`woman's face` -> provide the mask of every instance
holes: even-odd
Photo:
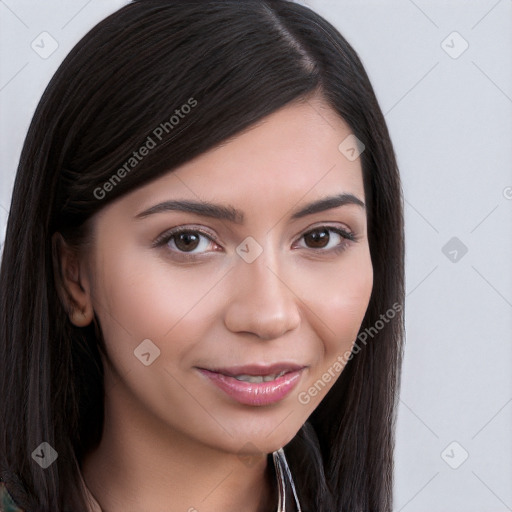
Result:
[[[106,406],[124,412],[126,421],[181,437],[232,453],[257,450],[268,454],[290,441],[338,378],[357,335],[370,298],[373,276],[368,243],[361,159],[347,158],[338,147],[351,133],[349,127],[318,97],[305,102],[287,105],[241,135],[104,207],[93,219],[94,246],[86,261],[85,293],[99,320],[113,368],[105,367]]]

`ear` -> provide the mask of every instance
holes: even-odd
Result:
[[[57,292],[62,303],[72,323],[80,328],[89,325],[93,319],[94,313],[91,300],[90,289],[90,285],[85,268],[84,263],[80,257],[76,249],[71,248],[60,233],[56,232],[52,237],[52,247],[53,265]]]

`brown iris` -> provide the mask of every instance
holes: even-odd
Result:
[[[192,232],[181,232],[174,236],[175,243],[177,248],[182,251],[191,251],[195,249],[198,245],[200,240],[200,236],[196,233]]]
[[[325,229],[318,230],[312,231],[304,235],[304,239],[309,248],[323,248],[327,246],[330,239],[329,230]]]

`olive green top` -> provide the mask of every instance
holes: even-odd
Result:
[[[17,506],[7,490],[4,483],[0,481],[0,510],[3,512],[25,512]]]

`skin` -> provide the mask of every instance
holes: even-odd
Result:
[[[64,278],[62,291],[69,304],[74,303],[69,319],[77,326],[89,325],[95,313],[100,321],[112,366],[105,363],[105,422],[101,445],[85,458],[82,473],[88,488],[106,512],[151,510],[157,512],[268,512],[277,506],[265,455],[283,446],[293,438],[339,376],[340,371],[306,404],[298,402],[298,394],[308,390],[354,342],[370,299],[373,279],[364,206],[349,204],[292,220],[292,212],[317,199],[348,192],[365,202],[360,158],[350,162],[337,147],[351,132],[349,126],[317,95],[305,101],[289,104],[235,138],[105,206],[93,219],[94,244],[88,252],[74,253],[64,245],[60,257]],[[284,361],[307,365],[295,390],[278,403],[262,406],[241,405],[209,382],[196,368],[272,363]],[[137,214],[158,203],[173,199],[202,200],[239,209],[245,214],[243,225],[176,210],[135,218]],[[201,236],[192,260],[185,260],[173,241],[154,248],[151,243],[163,233],[177,226],[206,229],[214,241]],[[302,235],[325,226],[341,228],[355,233],[356,241],[348,241],[329,230],[327,248],[312,246]],[[243,260],[235,250],[250,235],[264,250],[251,264]],[[146,367],[133,352],[147,338],[160,349],[160,356]],[[332,248],[345,244],[337,254]]]

